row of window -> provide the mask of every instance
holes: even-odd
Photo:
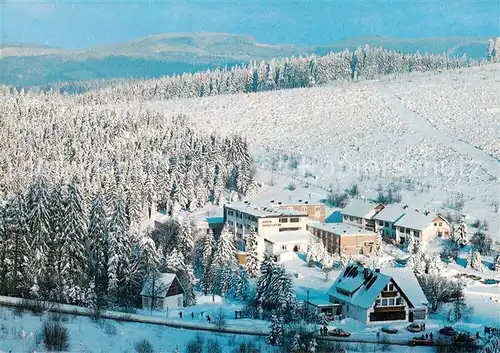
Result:
[[[405,234],[410,235],[411,229],[409,228],[399,227],[400,232],[403,233],[407,233]],[[420,232],[415,230],[413,230],[413,234],[415,237],[419,237],[420,236]]]
[[[245,219],[253,221],[257,221],[257,218],[254,216],[239,212],[235,212],[231,210],[228,210],[227,212],[228,216],[236,216],[236,218]]]
[[[294,217],[289,219],[287,218],[281,218],[279,219],[279,223],[288,223],[290,220],[290,223],[296,223],[300,222],[300,219],[296,217]]]
[[[402,298],[391,298],[389,299],[376,299],[375,304],[375,306],[386,306],[403,305]]]

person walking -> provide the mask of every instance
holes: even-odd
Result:
[[[431,332],[429,336],[431,341],[433,340],[433,333]]]
[[[191,314],[192,319],[194,319],[194,315],[195,316],[193,311]]]
[[[182,311],[179,312],[179,316],[182,320],[183,315]]]
[[[207,315],[207,320],[209,324],[211,322],[211,318],[210,315]]]

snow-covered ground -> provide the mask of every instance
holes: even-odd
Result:
[[[209,339],[216,341],[223,347],[225,353],[230,352],[241,342],[247,342],[251,340],[257,346],[261,346],[264,352],[271,352],[270,347],[266,345],[265,337],[237,335],[201,332],[140,323],[122,322],[110,320],[103,320],[94,323],[90,318],[68,314],[60,314],[64,321],[60,322],[69,330],[70,345],[69,352],[83,352],[87,353],[96,352],[108,353],[121,352],[135,352],[135,344],[142,339],[146,339],[153,344],[154,352],[171,353],[177,348],[184,353],[187,342],[199,335],[203,338],[205,342]],[[30,352],[34,351],[41,352],[45,351],[43,344],[36,341],[44,320],[48,320],[48,315],[35,316],[30,313],[25,313],[20,316],[14,314],[13,309],[0,308],[0,352]]]
[[[202,128],[228,133],[238,133],[247,137],[259,170],[274,171],[266,183],[283,174],[296,184],[306,184],[340,192],[354,183],[358,184],[363,196],[375,196],[378,184],[385,186],[392,182],[400,186],[404,204],[431,211],[448,211],[447,202],[457,190],[463,192],[465,205],[461,212],[473,219],[487,220],[490,225],[490,234],[494,240],[500,239],[498,214],[494,206],[498,201],[499,150],[498,129],[499,116],[500,64],[436,73],[413,74],[396,79],[389,77],[378,80],[324,87],[211,97],[146,103],[146,107],[172,115],[185,114]],[[294,168],[290,168],[290,157],[297,157],[299,164]],[[273,158],[280,154],[282,158],[273,164]],[[484,151],[473,146],[484,146]]]

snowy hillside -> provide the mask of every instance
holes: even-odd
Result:
[[[473,218],[485,219],[498,230],[498,212],[496,208],[499,148],[497,123],[500,98],[494,93],[500,91],[500,64],[470,68],[436,74],[414,74],[395,79],[390,77],[375,81],[316,88],[300,89],[251,94],[243,94],[197,99],[186,99],[148,103],[145,107],[172,114],[185,113],[203,128],[229,133],[239,133],[247,138],[260,168],[278,171],[335,190],[341,190],[356,182],[365,196],[373,196],[378,185],[386,185],[393,181],[403,188],[403,201],[417,207],[443,212],[456,191],[463,192],[465,203],[462,212]],[[281,158],[271,167],[272,161],[278,154],[298,157],[300,162],[293,170]],[[483,151],[473,146],[485,146]]]

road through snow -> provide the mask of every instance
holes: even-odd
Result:
[[[434,139],[462,154],[467,156],[482,167],[491,177],[498,178],[500,165],[498,160],[482,150],[461,140],[455,138],[439,130],[430,122],[425,118],[405,106],[398,95],[394,92],[382,82],[378,81],[373,81],[373,86],[377,89],[391,111],[407,124],[417,133]]]

